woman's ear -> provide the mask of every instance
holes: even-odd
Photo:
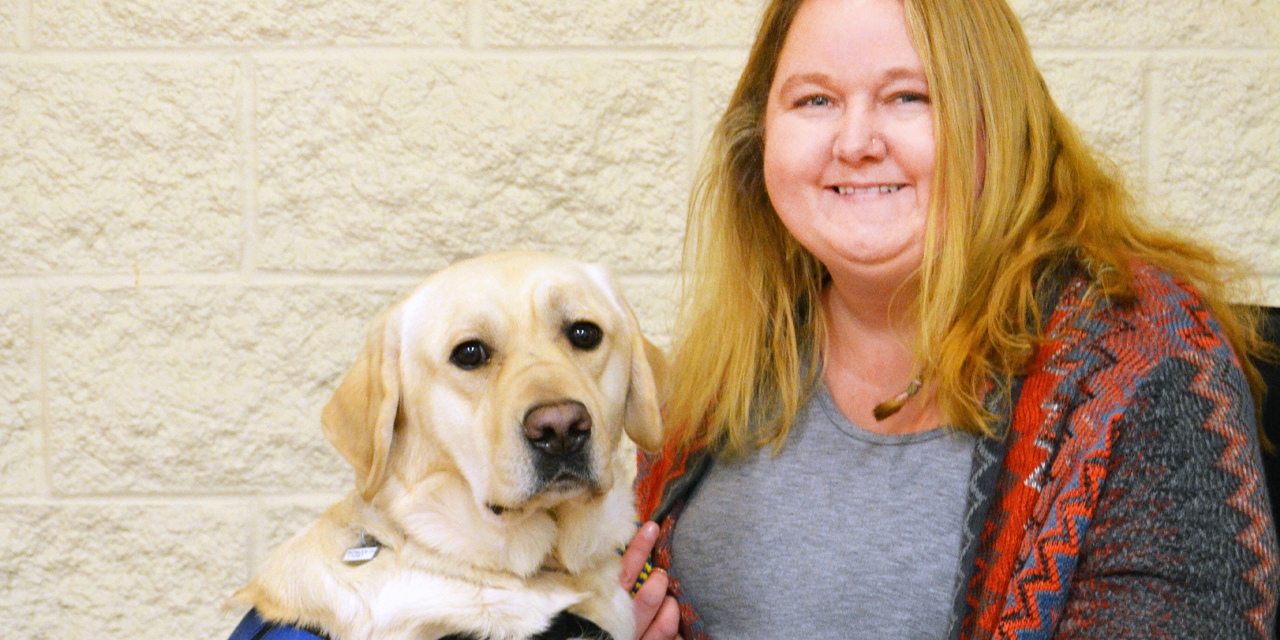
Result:
[[[400,343],[400,305],[382,314],[370,329],[364,349],[323,410],[321,421],[327,438],[355,470],[357,486],[366,501],[371,499],[380,489],[385,479],[400,399],[399,355]]]

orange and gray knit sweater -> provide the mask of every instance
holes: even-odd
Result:
[[[1253,404],[1238,359],[1195,291],[1173,278],[1141,265],[1136,271],[1137,300],[1123,306],[1092,301],[1085,278],[1064,278],[1046,307],[1045,339],[1024,376],[997,386],[987,403],[1002,416],[996,430],[1004,437],[979,439],[972,465],[950,635],[953,640],[1080,638],[1271,638],[1274,632],[1278,569],[1276,540],[1260,461]],[[715,457],[705,449],[679,452],[669,449],[659,456],[642,456],[637,491],[641,517],[660,518],[661,533],[651,561],[672,573],[670,592],[681,603],[681,635],[688,640],[709,638],[671,569],[671,537],[686,499]]]

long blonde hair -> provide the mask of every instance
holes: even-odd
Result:
[[[920,319],[917,344],[933,346],[915,354],[923,375],[932,382],[946,422],[966,432],[992,435],[982,397],[992,378],[1022,373],[1038,339],[1039,315],[1034,292],[1051,266],[1071,263],[1088,266],[1097,295],[1122,305],[1134,297],[1131,266],[1136,259],[1176,275],[1198,288],[1240,358],[1258,404],[1264,389],[1260,375],[1245,356],[1263,349],[1254,317],[1228,306],[1225,295],[1242,272],[1206,248],[1146,225],[1113,166],[1095,156],[1051,99],[1016,18],[1004,0],[904,0],[907,27],[924,66],[932,100],[936,142],[935,177],[916,307]],[[827,275],[823,266],[789,234],[775,213],[763,184],[764,116],[770,87],[788,30],[804,0],[772,0],[766,11],[743,73],[710,142],[691,198],[684,258],[684,291],[673,368],[677,375],[664,415],[678,446],[710,445],[732,453],[784,441],[820,365],[815,349],[823,342],[825,325],[818,297]]]

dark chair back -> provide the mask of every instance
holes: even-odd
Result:
[[[1264,431],[1274,448],[1270,454],[1264,453],[1262,457],[1272,509],[1273,519],[1280,523],[1280,363],[1274,362],[1254,361],[1267,383],[1267,394],[1261,417]],[[1266,320],[1265,334],[1272,343],[1280,346],[1280,308],[1271,307],[1265,308]],[[1277,637],[1280,637],[1280,616],[1277,616]]]

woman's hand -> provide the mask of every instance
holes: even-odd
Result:
[[[670,640],[678,638],[679,610],[675,599],[667,595],[668,577],[664,570],[654,569],[633,599],[633,611],[636,627],[635,640]],[[622,560],[622,571],[619,582],[622,588],[630,592],[652,550],[658,536],[659,526],[653,522],[647,522],[639,530],[624,553]]]

